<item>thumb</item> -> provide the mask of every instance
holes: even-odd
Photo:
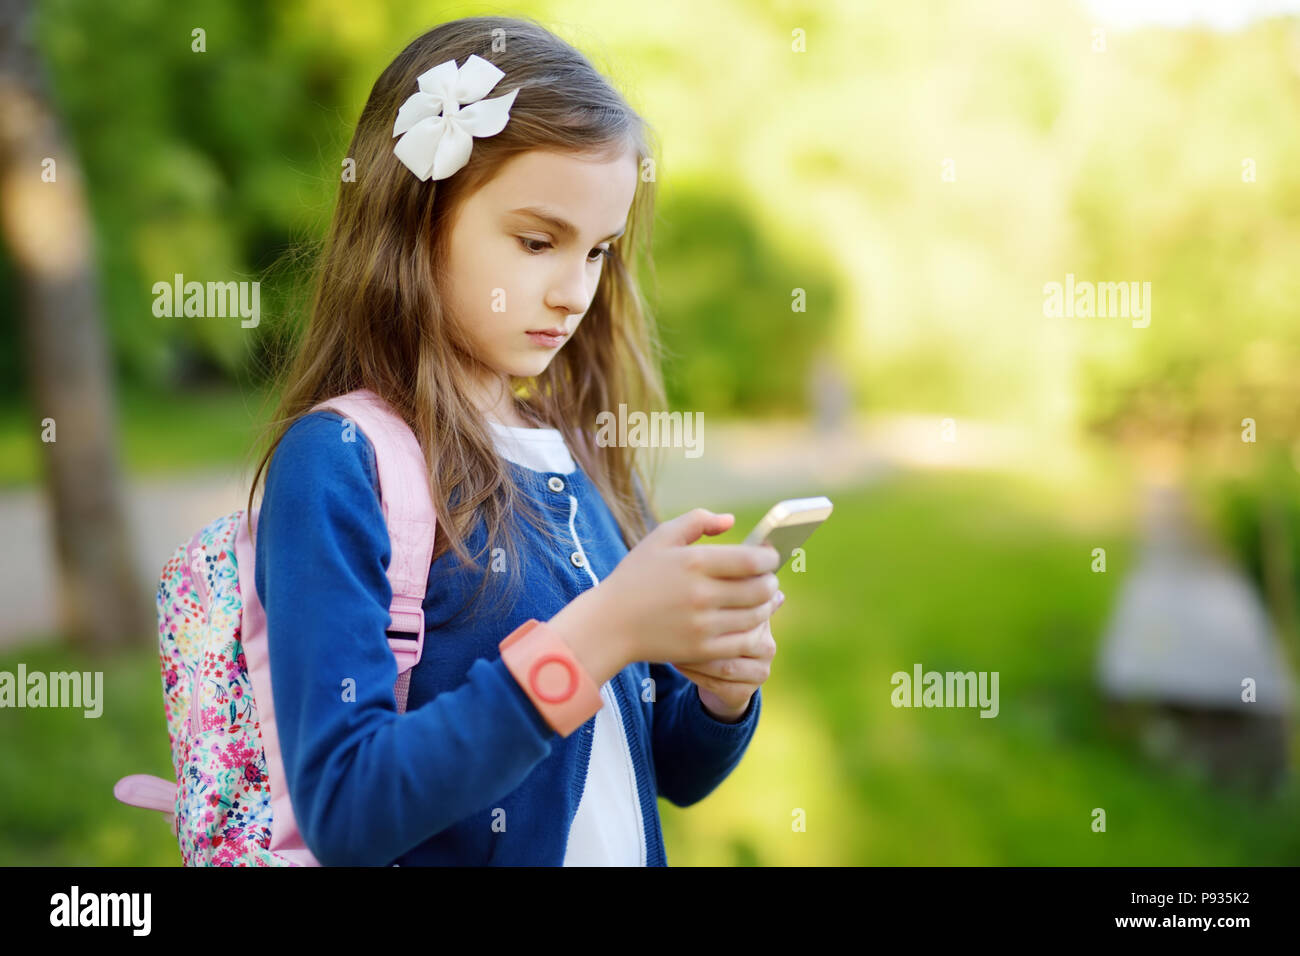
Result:
[[[723,533],[734,524],[735,516],[730,513],[718,514],[703,508],[695,508],[664,524],[669,543],[675,545],[688,545],[696,541],[703,535],[715,535]]]

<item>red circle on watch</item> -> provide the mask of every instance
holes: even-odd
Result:
[[[548,703],[559,703],[570,699],[576,691],[579,682],[577,673],[572,661],[563,655],[551,652],[540,656],[532,665],[529,672],[529,684],[538,697]],[[548,663],[558,663],[564,666],[570,678],[568,686],[562,694],[552,696],[545,693],[539,688],[536,677],[540,669]]]

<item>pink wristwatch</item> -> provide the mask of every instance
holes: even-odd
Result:
[[[499,644],[503,661],[545,719],[561,736],[566,737],[589,720],[604,705],[599,688],[574,655],[571,648],[556,631],[537,619],[530,619],[521,625]]]

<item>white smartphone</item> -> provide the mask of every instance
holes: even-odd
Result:
[[[785,500],[773,506],[750,533],[743,543],[752,546],[767,543],[774,547],[780,555],[780,563],[775,570],[779,570],[788,560],[795,549],[802,545],[830,514],[833,506],[830,500],[822,495],[817,497]]]

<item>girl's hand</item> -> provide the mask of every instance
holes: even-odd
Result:
[[[722,534],[734,524],[734,516],[698,508],[662,523],[633,548],[598,588],[592,590],[602,592],[611,629],[630,639],[628,661],[681,661],[689,665],[754,654],[764,638],[757,630],[777,607],[778,577],[771,571],[780,563],[779,554],[770,546],[722,545],[690,546],[702,536]]]
[[[756,655],[765,639],[758,629],[775,610],[778,581],[773,571],[781,561],[775,548],[769,546],[724,545],[689,546],[703,535],[723,534],[734,522],[734,514],[719,515],[699,507],[657,526],[631,550],[603,581],[575,598],[551,622],[574,648],[575,652],[598,683],[635,661],[705,664],[722,659]]]
[[[711,715],[722,722],[737,722],[747,709],[753,694],[770,676],[770,665],[776,651],[776,644],[770,629],[770,621],[764,621],[754,632],[758,640],[753,653],[696,664],[680,664],[673,661],[673,666],[696,685],[701,702]],[[778,608],[784,600],[783,592],[778,592]]]

